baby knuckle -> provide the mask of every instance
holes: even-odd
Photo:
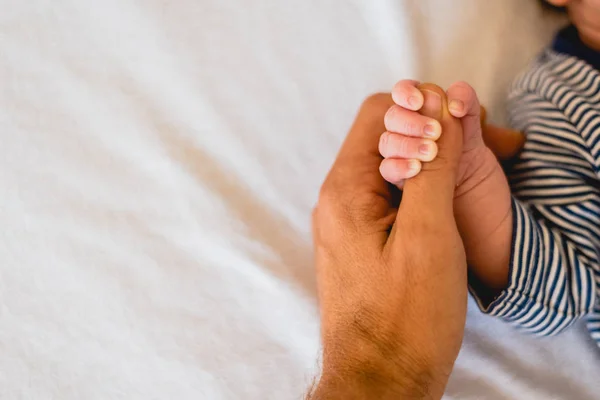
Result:
[[[384,116],[384,123],[386,127],[386,129],[390,130],[394,130],[393,129],[396,124],[396,121],[398,117],[399,107],[400,106],[394,105],[389,108]]]
[[[460,99],[463,101],[468,101],[472,96],[472,91],[469,85],[464,82],[455,82],[449,91],[451,97]]]
[[[416,123],[415,122],[408,119],[404,119],[403,122],[403,133],[409,134],[414,133],[416,133],[418,131],[418,127]]]
[[[408,94],[406,93],[410,91],[410,88],[415,86],[415,81],[408,79],[403,79],[399,81],[394,85],[393,91],[398,94]]]
[[[398,183],[401,179],[398,173],[397,168],[393,168],[389,167],[387,169],[386,167],[382,174],[385,180],[391,183]]]
[[[398,136],[397,140],[397,144],[398,152],[403,155],[408,156],[412,155],[411,154],[412,145],[412,141],[408,138],[404,136]]]
[[[396,167],[397,168],[391,168],[387,171],[386,175],[386,179],[391,182],[394,183],[399,183],[404,177],[401,170],[400,169]]]
[[[403,92],[405,84],[405,80],[400,80],[394,84],[392,91],[393,95],[397,96],[403,94]]]

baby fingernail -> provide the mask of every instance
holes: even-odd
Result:
[[[386,131],[386,133],[383,133],[380,138],[380,142],[382,145],[386,145],[388,141],[389,136]]]
[[[451,100],[448,106],[449,110],[455,113],[462,113],[464,109],[464,104],[462,101],[458,100]]]
[[[411,108],[417,109],[420,105],[420,103],[419,98],[418,98],[415,96],[410,96],[407,101]]]
[[[431,144],[426,144],[426,143],[419,146],[419,153],[423,155],[430,155],[432,152],[432,148]]]
[[[438,135],[438,125],[433,123],[429,123],[425,125],[424,130],[424,135],[428,137],[437,137]]]
[[[421,168],[421,163],[417,160],[410,160],[408,164],[408,168],[411,173],[415,174],[419,172]]]
[[[422,113],[433,118],[438,119],[442,117],[442,99],[440,95],[436,92],[427,89],[423,89],[422,91],[424,98],[424,102],[423,106],[421,110]]]

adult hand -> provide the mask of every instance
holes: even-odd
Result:
[[[421,85],[425,100],[422,113],[440,120],[443,134],[438,141],[439,152],[436,160],[423,165],[421,174],[405,183],[401,204],[398,209],[390,188],[378,172],[382,159],[378,152],[379,137],[384,130],[383,117],[393,102],[388,94],[372,96],[365,102],[322,187],[318,203],[313,214],[313,229],[322,324],[323,368],[320,380],[309,399],[334,399],[441,398],[462,341],[466,315],[467,293],[467,269],[463,246],[453,215],[453,196],[463,136],[460,121],[450,116],[444,91],[439,86]]]

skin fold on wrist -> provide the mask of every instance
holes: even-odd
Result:
[[[401,343],[383,343],[371,336],[360,336],[338,342],[332,342],[324,344],[322,375],[306,399],[310,400],[363,399],[437,399],[442,397],[447,377],[439,377],[432,362],[425,362],[420,355],[422,348],[417,351],[405,348]]]

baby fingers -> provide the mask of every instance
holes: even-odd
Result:
[[[437,156],[437,145],[433,140],[410,137],[390,132],[386,132],[381,135],[379,146],[379,151],[384,158],[416,159],[425,162],[431,161]]]
[[[465,82],[460,81],[453,84],[448,88],[447,93],[449,104],[449,110],[452,115],[457,118],[462,118],[466,116],[474,116],[479,118],[480,114],[480,104],[476,93],[472,86]]]
[[[404,109],[396,104],[389,109],[384,118],[385,127],[390,132],[402,134],[407,136],[428,138],[436,141],[441,135],[441,126],[439,122],[432,118],[426,117],[416,112]]]
[[[380,172],[383,178],[390,183],[397,185],[401,188],[405,180],[415,176],[421,171],[421,163],[417,160],[393,159],[389,158],[382,161],[380,167]]]
[[[395,103],[407,109],[415,111],[419,110],[423,104],[423,95],[417,87],[420,82],[413,80],[400,80],[394,87],[392,91],[392,97]]]

